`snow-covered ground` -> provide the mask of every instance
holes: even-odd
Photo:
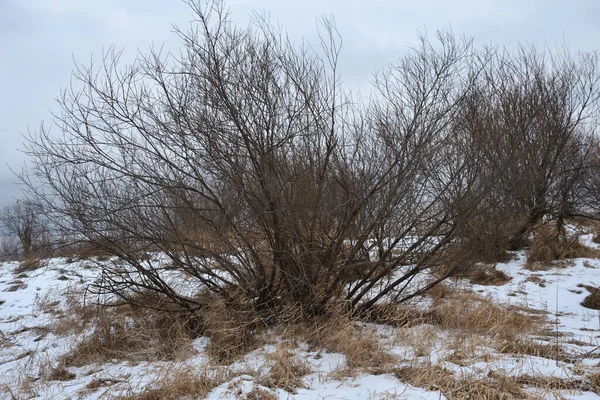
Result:
[[[531,271],[524,268],[526,252],[515,253],[511,261],[495,266],[512,278],[507,284],[496,286],[472,285],[465,281],[447,282],[448,287],[470,291],[503,307],[515,306],[532,316],[545,315],[548,334],[527,338],[543,345],[559,346],[566,355],[559,358],[502,352],[492,345],[494,339],[471,335],[427,323],[404,327],[358,323],[359,329],[376,333],[385,349],[395,357],[397,369],[412,367],[435,366],[462,378],[483,382],[497,375],[516,379],[555,378],[565,382],[587,382],[593,374],[600,373],[600,312],[580,306],[589,291],[580,285],[600,286],[600,259],[579,259],[545,270]],[[60,357],[68,352],[79,341],[76,334],[61,334],[56,329],[60,310],[65,310],[73,295],[84,296],[86,286],[97,276],[97,266],[92,262],[55,258],[47,261],[42,268],[20,274],[14,272],[20,263],[8,262],[0,265],[0,398],[75,399],[113,398],[119,395],[139,392],[154,384],[169,371],[217,373],[205,351],[209,340],[203,337],[195,339],[189,357],[176,361],[113,361],[67,368],[69,375],[65,380],[53,380],[51,375]],[[302,377],[302,386],[294,390],[274,389],[263,386],[257,377],[269,364],[269,355],[279,350],[276,341],[255,349],[227,367],[228,378],[208,394],[208,399],[227,399],[242,398],[258,388],[281,399],[444,399],[443,388],[431,385],[414,386],[403,380],[401,374],[392,372],[375,375],[358,370],[354,373],[340,374],[346,364],[346,355],[313,348],[303,343],[296,343],[290,349],[293,357],[306,365],[309,373]],[[533,398],[600,399],[599,395],[589,391],[589,385],[552,388],[525,384],[521,385],[525,393]],[[582,235],[585,244],[595,247],[590,235]],[[462,357],[455,357],[460,349]]]

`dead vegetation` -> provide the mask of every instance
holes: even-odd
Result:
[[[546,358],[546,359],[560,361],[568,363],[574,362],[574,356],[570,354],[562,347],[559,344],[555,343],[550,344],[531,339],[522,339],[524,340],[510,341],[506,341],[498,343],[497,350],[501,353],[507,354],[524,355]]]
[[[85,296],[83,291],[72,286],[59,294],[51,293],[36,300],[36,309],[54,316],[54,321],[48,330],[58,336],[78,335],[79,339],[76,345],[61,358],[61,366],[80,366],[91,363],[113,360],[142,361],[183,359],[192,355],[192,339],[205,335],[211,339],[206,353],[217,363],[229,363],[256,347],[259,343],[257,334],[258,319],[250,307],[244,307],[242,303],[228,303],[212,297],[204,299],[205,303],[201,310],[193,313],[183,312],[164,297],[148,293],[136,295],[135,302],[102,304],[92,295]],[[57,296],[62,297],[63,302],[56,301]],[[154,308],[149,308],[143,305],[152,304]]]
[[[80,340],[73,349],[61,358],[61,366],[80,366],[91,363],[113,360],[143,361],[158,360],[173,360],[187,357],[192,354],[191,339],[194,335],[192,317],[183,313],[171,312],[166,309],[161,311],[129,304],[114,306],[105,306],[94,304],[86,306],[74,300],[70,304],[69,311],[63,312],[54,328],[56,332],[66,334],[73,331],[68,328],[74,319],[79,319],[79,323],[70,329],[80,330]],[[159,304],[163,299],[147,297],[146,301],[153,301],[148,304]]]
[[[498,305],[490,298],[481,297],[470,291],[458,290],[447,290],[443,297],[435,301],[428,315],[430,321],[439,327],[463,334],[475,334],[488,336],[500,340],[514,341],[519,335],[526,335],[536,330],[544,320],[541,316],[528,314],[514,307]]]
[[[499,375],[500,376],[482,378],[468,377],[460,377],[448,370],[436,365],[426,364],[422,365],[416,365],[399,368],[394,373],[397,378],[414,386],[422,387],[431,390],[439,390],[450,400],[461,400],[465,399],[480,400],[499,400],[522,399],[527,397],[520,384],[516,383],[512,378]]]
[[[375,327],[367,326],[358,320],[352,318],[345,312],[339,310],[328,315],[299,323],[287,328],[285,335],[297,340],[308,343],[311,348],[320,351],[325,350],[332,353],[340,353],[345,355],[346,359],[342,374],[351,375],[360,372],[379,374],[383,373],[396,363],[397,359],[389,352],[389,348],[382,342],[382,338]],[[400,316],[398,321],[402,320],[405,316]]]
[[[21,261],[17,267],[13,271],[15,275],[23,273],[28,272],[34,271],[44,266],[43,261],[38,257],[32,257],[30,256]]]
[[[497,269],[494,265],[478,264],[471,268],[466,275],[466,276],[471,284],[476,284],[488,286],[494,286],[503,285],[510,281],[512,278],[502,271]]]
[[[4,292],[15,292],[19,290],[27,288],[27,284],[23,281],[19,279],[16,279],[9,283],[10,286],[5,289]]]
[[[360,316],[360,320],[364,322],[369,322],[397,327],[405,327],[419,325],[429,321],[425,311],[413,306],[392,302],[388,302],[375,305]],[[431,290],[435,292],[439,292],[443,290],[444,285],[438,285]]]
[[[473,48],[473,41],[440,31],[434,44],[424,36],[394,65],[375,74],[374,89],[382,96],[355,103],[337,78],[341,41],[332,21],[323,20],[322,51],[296,47],[265,19],[258,18],[247,31],[231,22],[224,2],[190,2],[193,21],[188,32],[176,30],[185,48],[166,70],[159,53],[141,54],[129,68],[123,68],[118,51],[104,54],[101,65],[76,66],[71,90],[64,90],[56,120],[63,134],[55,137],[44,127],[28,136],[25,148],[33,166],[21,177],[32,199],[39,200],[55,218],[55,227],[87,242],[70,248],[84,257],[96,256],[103,278],[96,287],[123,299],[131,290],[144,292],[141,298],[127,299],[126,304],[86,305],[77,296],[67,297],[64,309],[54,302],[40,302],[40,309],[57,317],[52,330],[57,336],[80,335],[77,344],[60,359],[48,380],[73,379],[67,368],[116,360],[134,362],[184,359],[193,353],[192,338],[202,335],[211,339],[206,351],[213,363],[230,364],[261,344],[261,331],[274,327],[285,330],[283,337],[306,342],[314,349],[346,355],[340,374],[395,372],[399,378],[417,385],[441,390],[451,398],[524,398],[523,386],[501,375],[484,378],[459,377],[436,365],[401,367],[373,321],[411,332],[415,358],[430,356],[441,332],[453,340],[449,359],[461,365],[482,347],[507,354],[539,356],[569,362],[571,357],[557,344],[540,343],[532,338],[547,323],[543,315],[495,303],[493,299],[436,285],[451,276],[468,279],[472,285],[503,285],[512,278],[489,263],[510,258],[509,250],[521,250],[534,232],[526,263],[531,270],[553,267],[555,261],[600,254],[562,231],[564,218],[589,208],[566,200],[600,198],[583,188],[599,186],[582,171],[597,165],[588,150],[597,144],[584,122],[594,114],[600,88],[595,66],[598,59],[594,55],[538,57],[535,47],[515,53]],[[161,399],[204,396],[227,377],[187,370],[166,372],[156,384],[122,399]],[[284,346],[267,355],[270,370],[258,379],[262,385],[294,392],[311,369]],[[169,270],[185,275],[188,283],[211,291],[207,302],[181,295],[177,287],[160,276],[166,267],[150,250],[171,259]],[[433,304],[428,310],[389,303],[390,298],[409,301],[429,293]],[[25,256],[33,255],[33,218],[20,238]],[[40,261],[28,257],[15,270],[16,275],[40,268]],[[28,213],[8,210],[4,220],[23,222]],[[596,290],[583,302],[598,309],[599,297]],[[19,291],[26,283],[16,278],[6,290]],[[548,221],[560,221],[561,229],[551,229]]]
[[[237,302],[230,304],[218,298],[214,298],[207,305],[201,314],[205,325],[205,333],[210,338],[210,342],[207,351],[213,360],[222,363],[229,363],[257,346],[257,328],[260,327],[260,320],[255,312],[249,307],[243,303]]]
[[[47,379],[51,381],[67,381],[72,380],[76,378],[76,374],[73,373],[69,371],[62,367],[57,367],[59,368],[52,369]]]
[[[534,235],[528,255],[525,268],[533,271],[551,267],[553,261],[578,258],[596,258],[600,256],[598,251],[582,244],[579,240],[578,236],[562,234],[551,226],[543,225],[534,231]]]
[[[276,395],[261,388],[255,386],[251,391],[247,393],[243,400],[277,400],[277,396]]]
[[[600,310],[600,289],[589,285],[581,284],[577,286],[587,289],[589,293],[584,299],[581,303],[581,305],[587,308],[591,309]]]
[[[523,375],[513,376],[497,371],[492,371],[483,377],[467,376],[461,376],[439,366],[430,364],[417,364],[399,368],[394,373],[397,378],[412,385],[421,387],[431,390],[439,390],[450,400],[472,399],[477,400],[505,400],[533,398],[540,398],[537,394],[545,398],[550,394],[555,393],[561,398],[556,392],[565,391],[597,391],[593,376],[588,379],[580,378],[567,378],[563,379],[554,377]]]
[[[306,361],[294,356],[290,348],[289,344],[283,343],[277,347],[275,351],[268,354],[266,358],[270,366],[268,373],[258,378],[257,383],[263,386],[273,389],[279,388],[291,393],[295,393],[297,388],[306,388],[301,378],[310,373],[311,369]]]
[[[215,387],[227,381],[230,377],[228,373],[204,368],[181,367],[181,368],[172,369],[168,368],[158,374],[154,382],[141,389],[128,394],[116,397],[117,400],[174,400],[202,398],[206,397]]]

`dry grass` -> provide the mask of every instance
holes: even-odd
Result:
[[[284,343],[278,347],[275,351],[267,355],[267,361],[271,366],[268,373],[258,379],[257,383],[263,386],[274,389],[279,388],[291,393],[295,393],[297,388],[304,388],[306,387],[302,381],[302,377],[310,373],[311,370],[307,362],[294,356],[289,347]]]
[[[590,309],[600,310],[600,289],[592,286],[580,284],[579,287],[582,287],[588,290],[590,294],[584,298],[581,304],[583,306]]]
[[[115,398],[118,400],[174,400],[204,398],[215,388],[226,381],[231,377],[225,372],[219,372],[203,368],[194,368],[187,366],[173,369],[170,368],[157,376],[154,380],[154,383],[150,384],[137,393],[131,393],[121,396]]]
[[[207,351],[209,355],[214,360],[221,363],[228,363],[245,354],[258,345],[257,338],[255,334],[259,325],[260,320],[256,314],[251,308],[240,303],[234,304],[228,304],[220,298],[214,298],[207,305],[203,313],[203,320],[205,324],[206,335],[210,337],[210,341]]]
[[[350,375],[357,371],[378,374],[387,372],[397,361],[396,357],[389,353],[387,346],[383,344],[380,336],[374,328],[363,326],[363,324],[350,318],[343,311],[338,311],[326,316],[308,321],[289,328],[289,332],[295,340],[300,340],[306,342],[313,348],[326,349],[330,352],[343,354],[347,357],[344,373]]]
[[[512,278],[502,271],[498,270],[495,266],[491,265],[487,265],[477,264],[466,273],[466,276],[469,280],[471,284],[476,284],[490,286],[494,286],[503,285],[510,281]]]
[[[589,376],[590,386],[591,386],[590,390],[597,394],[600,394],[600,371]]]
[[[84,389],[87,391],[94,391],[100,388],[107,387],[120,383],[122,380],[111,378],[96,378],[91,381],[86,385]]]
[[[425,388],[431,390],[439,390],[450,400],[458,399],[483,400],[498,400],[521,399],[526,397],[520,385],[510,378],[502,376],[497,376],[493,378],[479,379],[471,377],[458,377],[451,372],[436,365],[427,364],[421,365],[409,366],[397,369],[394,374],[398,379],[411,385]]]
[[[558,391],[587,391],[591,389],[591,385],[580,378],[570,379],[564,379],[548,376],[538,376],[522,375],[514,378],[515,381],[520,384],[535,388],[541,388],[543,393],[550,393]]]
[[[190,316],[181,313],[166,311],[159,311],[127,305],[110,307],[96,306],[93,310],[89,307],[74,308],[75,319],[80,318],[84,329],[87,325],[85,318],[89,318],[89,331],[81,335],[81,339],[71,351],[63,356],[60,360],[63,366],[80,366],[91,363],[112,360],[146,361],[155,360],[171,360],[184,358],[193,353],[191,343]],[[74,317],[65,318],[54,328],[60,332],[64,330],[63,326]],[[93,317],[88,316],[94,311]]]
[[[20,262],[19,266],[18,266],[13,270],[14,274],[21,274],[27,272],[34,271],[44,266],[40,258],[33,257],[29,257]]]
[[[69,371],[62,367],[57,367],[59,368],[52,369],[49,374],[47,378],[47,380],[54,381],[67,381],[72,380],[76,378],[76,374],[73,373]]]
[[[418,325],[427,322],[427,316],[423,311],[413,306],[397,303],[389,302],[387,303],[377,304],[360,316],[360,319],[365,322],[369,322],[397,327],[406,327]],[[440,284],[431,289],[438,292],[444,287]]]
[[[53,292],[48,292],[42,296],[37,297],[34,302],[35,310],[52,315],[53,317],[53,323],[47,328],[54,334],[62,337],[74,334],[82,334],[89,326],[95,316],[103,311],[96,305],[92,303],[85,304],[83,299],[85,298],[83,290],[71,285],[59,293]],[[61,308],[61,301],[57,300],[59,298],[63,300]]]
[[[396,341],[403,346],[407,346],[412,348],[414,358],[419,358],[423,357],[429,359],[433,350],[437,347],[438,341],[440,338],[440,330],[433,326],[428,324],[424,324],[422,325],[408,328],[400,329],[397,332]]]
[[[547,265],[553,261],[560,260],[578,258],[598,258],[600,253],[596,250],[581,244],[577,236],[567,236],[559,235],[556,230],[549,226],[540,226],[534,233],[534,237],[529,252],[525,268],[533,270],[537,268],[533,263],[540,263],[543,265]]]
[[[15,292],[19,290],[27,288],[27,284],[22,281],[23,280],[16,279],[15,280],[8,283],[9,287],[4,290],[4,292]]]
[[[514,307],[502,306],[495,303],[490,298],[483,298],[469,291],[448,290],[444,296],[435,302],[428,314],[429,320],[444,329],[448,329],[460,334],[475,334],[488,336],[499,340],[513,342],[519,335],[525,335],[536,330],[543,322],[543,318],[538,315],[533,316]]]
[[[279,398],[274,394],[272,393],[260,388],[255,386],[255,387],[243,397],[243,400],[276,400]]]
[[[431,390],[440,390],[448,399],[455,400],[469,399],[476,400],[502,400],[532,398],[538,398],[537,396],[525,391],[525,387],[539,389],[544,398],[553,393],[560,391],[593,390],[593,377],[590,384],[581,379],[562,379],[553,377],[524,375],[515,377],[496,372],[491,372],[482,378],[467,376],[461,377],[437,365],[425,364],[401,367],[395,371],[395,376],[402,381],[409,383],[414,386],[422,387]]]
[[[205,334],[210,337],[210,343],[207,350],[210,356],[218,362],[229,362],[246,353],[257,344],[255,333],[258,319],[254,313],[239,305],[229,305],[218,299],[212,297],[206,299],[206,307],[196,314],[185,313],[167,300],[159,296],[147,293],[136,296],[135,302],[141,304],[151,304],[162,311],[152,309],[132,304],[109,304],[105,306],[97,304],[88,297],[87,304],[83,304],[84,292],[72,286],[60,294],[50,293],[36,300],[36,309],[54,316],[54,321],[50,329],[57,336],[79,335],[80,339],[76,346],[61,358],[63,366],[79,366],[95,362],[101,362],[115,359],[132,361],[169,360],[185,358],[192,354],[191,339]],[[63,302],[56,301],[57,296],[63,298]]]
[[[556,343],[552,344],[541,343],[530,339],[524,339],[524,340],[497,342],[497,349],[500,353],[526,355],[545,358],[547,359],[561,361],[568,363],[575,362],[573,355],[569,354],[566,350]]]

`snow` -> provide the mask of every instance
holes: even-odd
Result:
[[[117,361],[68,369],[77,376],[71,381],[51,381],[42,378],[77,341],[77,336],[59,336],[54,333],[55,313],[49,312],[44,305],[54,304],[57,310],[63,308],[68,300],[67,292],[83,294],[86,286],[98,276],[97,264],[88,260],[72,262],[64,258],[49,259],[43,268],[20,275],[14,273],[19,263],[7,262],[0,265],[0,394],[9,398],[11,393],[18,398],[45,399],[98,399],[138,391],[154,381],[166,370],[188,367],[197,370],[205,370],[210,361],[205,353],[208,338],[196,338],[193,344],[195,353],[185,360],[135,363]],[[562,379],[585,379],[590,373],[597,372],[600,355],[600,312],[582,307],[581,303],[588,293],[581,285],[599,286],[600,280],[600,259],[576,259],[565,265],[557,265],[546,270],[531,271],[524,268],[526,252],[518,252],[510,262],[496,265],[513,279],[503,286],[480,286],[461,281],[451,283],[457,287],[471,290],[500,304],[517,306],[548,313],[549,327],[559,332],[559,336],[539,338],[540,343],[558,343],[577,359],[568,362],[533,356],[501,354],[484,342],[472,344],[475,349],[467,363],[459,365],[450,361],[453,348],[449,343],[456,338],[456,334],[428,324],[402,328],[362,323],[362,329],[375,329],[383,344],[400,359],[398,366],[438,365],[460,376],[484,379],[492,373],[501,373],[507,376],[523,376],[554,377]],[[293,350],[294,356],[307,362],[312,372],[301,379],[306,388],[298,388],[295,393],[261,387],[254,376],[244,372],[265,369],[268,354],[277,348],[271,343],[254,350],[227,368],[236,375],[210,392],[209,399],[234,399],[258,386],[282,399],[446,399],[441,392],[412,386],[391,374],[371,375],[361,372],[349,377],[340,377],[331,373],[344,367],[346,358],[343,354],[316,351],[301,343]],[[589,392],[563,391],[560,395],[570,399],[600,399],[599,395]],[[94,380],[107,382],[107,386],[91,390],[84,387]],[[553,393],[541,394],[530,387],[531,394],[543,398],[554,398]],[[585,245],[594,246],[590,234],[580,236]],[[421,344],[427,350],[423,353],[416,348]],[[470,339],[462,338],[466,346]]]

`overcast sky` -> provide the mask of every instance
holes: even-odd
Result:
[[[55,100],[61,89],[68,86],[73,60],[84,63],[92,57],[97,57],[110,45],[125,49],[126,55],[131,56],[139,50],[143,51],[153,44],[164,44],[167,50],[178,49],[177,37],[172,33],[171,24],[186,27],[191,15],[183,2],[173,0],[0,0],[0,172],[0,207],[19,196],[20,187],[14,184],[15,179],[10,169],[20,170],[26,161],[18,149],[22,147],[22,133],[39,128],[41,122],[51,123],[51,112],[58,110]],[[600,0],[330,0],[233,0],[228,2],[234,20],[245,25],[252,10],[268,13],[272,21],[280,23],[293,38],[314,37],[317,16],[333,14],[344,42],[341,58],[343,79],[346,83],[363,86],[369,82],[373,70],[397,59],[415,39],[417,32],[426,28],[430,32],[450,26],[455,33],[474,36],[476,43],[514,47],[519,41],[552,48],[564,42],[573,50],[594,50],[600,48]]]

